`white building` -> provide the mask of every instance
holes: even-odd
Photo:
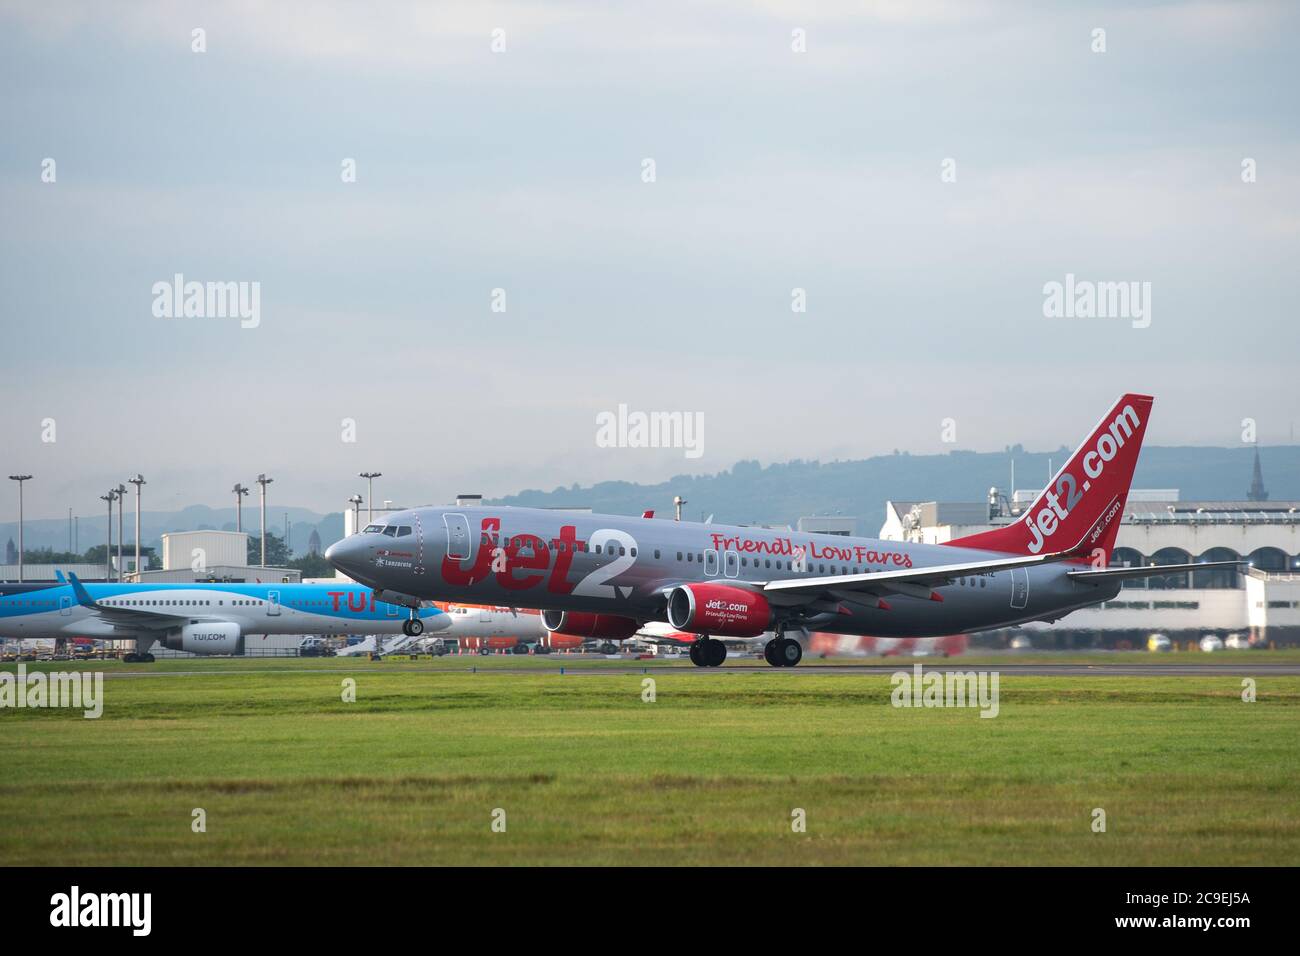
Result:
[[[199,562],[205,565],[247,566],[249,533],[209,530],[193,531],[165,533],[161,536],[163,548],[162,562],[164,571],[191,570]]]
[[[185,583],[213,581],[231,583],[299,583],[302,573],[296,569],[254,565],[248,563],[248,546],[250,537],[249,533],[211,530],[164,533],[162,537],[162,569],[127,575],[127,580],[136,583]]]

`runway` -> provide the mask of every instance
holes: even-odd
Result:
[[[481,666],[468,662],[461,666],[404,666],[386,672],[391,674],[494,675],[547,675],[580,677],[666,675],[701,676],[769,674],[788,677],[888,676],[898,671],[911,671],[918,663],[926,674],[975,671],[996,672],[1003,677],[1241,677],[1300,676],[1300,662],[1168,663],[1101,663],[1097,664],[1020,662],[964,664],[955,660],[927,663],[904,659],[890,664],[802,664],[793,668],[774,668],[758,662],[728,663],[716,669],[654,663],[605,666],[598,664],[570,663],[532,667]],[[310,668],[241,668],[186,671],[162,670],[105,671],[105,679],[232,676],[243,674],[326,674],[349,675],[386,673],[381,666]]]

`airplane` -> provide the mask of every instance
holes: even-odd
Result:
[[[91,638],[99,640],[135,640],[137,649],[123,658],[128,663],[152,663],[155,656],[148,650],[157,642],[169,649],[199,654],[240,654],[248,634],[290,634],[405,633],[409,636],[446,629],[450,622],[440,609],[433,607],[412,609],[378,600],[370,589],[350,584],[146,584],[82,583],[75,574],[59,574],[59,583],[0,585],[0,638],[24,640]]]
[[[698,636],[689,653],[696,666],[720,666],[728,655],[722,637],[755,637],[773,629],[763,655],[771,666],[796,666],[802,658],[802,643],[786,634],[816,631],[884,637],[938,637],[1059,619],[1074,610],[1115,598],[1125,579],[1240,565],[1232,561],[1117,569],[1108,565],[1153,403],[1152,396],[1128,393],[1117,401],[1027,510],[1005,526],[936,545],[701,523],[511,507],[424,507],[397,512],[328,548],[325,558],[350,578],[375,588],[380,599],[414,608],[426,599],[539,607],[547,630],[612,638],[654,620]]]
[[[498,650],[524,654],[530,646],[544,651],[580,649],[588,639],[580,635],[572,635],[549,631],[542,623],[542,616],[540,610],[502,606],[480,605],[466,605],[447,603],[442,606],[450,623],[442,637],[443,641],[456,640],[461,650],[477,651],[482,656]]]
[[[911,637],[895,638],[831,634],[816,631],[811,637],[808,652],[824,657],[940,656],[945,658],[964,654],[968,646],[967,635],[960,634],[929,638],[915,638]]]

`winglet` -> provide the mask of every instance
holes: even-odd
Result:
[[[96,603],[86,590],[74,572],[69,572],[68,577],[75,596],[80,605],[88,607],[95,607]]]
[[[64,574],[61,570],[56,568],[55,571],[57,581],[61,584],[66,584],[67,580]]]

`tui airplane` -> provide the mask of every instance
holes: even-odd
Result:
[[[352,584],[141,584],[83,583],[72,573],[65,578],[60,571],[56,584],[0,585],[0,638],[23,640],[89,638],[105,640],[135,640],[137,649],[123,658],[128,662],[153,662],[149,649],[157,642],[170,649],[200,654],[240,654],[248,634],[313,634],[317,635],[403,633],[415,635],[448,627],[449,618],[437,607],[408,608],[378,600],[370,589]]]

